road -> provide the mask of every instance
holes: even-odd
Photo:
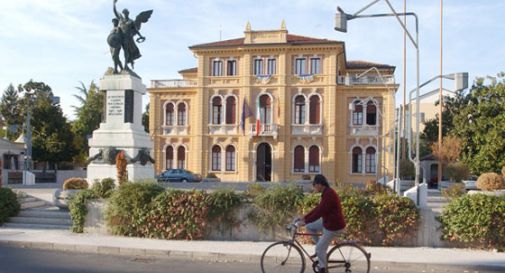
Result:
[[[240,272],[261,273],[258,263],[228,263],[181,260],[165,258],[157,258],[126,256],[118,256],[74,253],[32,249],[16,248],[0,245],[0,273],[96,273],[100,272],[113,273],[128,273],[133,272],[152,273],[229,273]],[[385,264],[373,263],[371,273],[413,273],[417,272],[472,273],[481,273],[486,272],[493,273],[503,272],[503,268],[499,269],[476,269],[453,266],[444,266],[415,264],[401,264],[389,263]],[[305,273],[311,273],[310,268],[306,268]]]

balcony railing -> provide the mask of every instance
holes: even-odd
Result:
[[[382,78],[378,76],[365,76],[358,78],[354,76],[338,76],[337,82],[338,84],[349,85],[376,85],[391,84],[395,84],[395,80],[393,76],[383,76]]]
[[[352,125],[350,128],[350,134],[353,136],[378,136],[379,134],[379,126],[375,125]]]
[[[295,135],[322,135],[323,131],[323,125],[321,124],[292,124],[292,134]]]
[[[163,131],[163,135],[188,135],[189,129],[189,125],[163,125],[162,127]]]
[[[276,124],[261,124],[259,130],[258,134],[256,130],[257,129],[255,124],[251,124],[250,127],[250,136],[251,138],[255,136],[272,137],[277,140],[278,132],[278,125]]]
[[[233,124],[209,124],[209,134],[216,135],[234,135],[238,134],[238,127],[240,126]]]
[[[150,85],[154,88],[177,88],[192,87],[196,87],[198,82],[190,80],[174,79],[176,80],[152,80]]]

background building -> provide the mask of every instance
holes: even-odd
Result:
[[[395,67],[387,65],[358,61],[347,61],[344,42],[313,38],[289,34],[283,22],[280,30],[252,31],[248,22],[243,38],[196,45],[189,47],[198,60],[198,67],[179,71],[183,80],[154,80],[148,91],[150,95],[150,133],[153,138],[157,173],[169,168],[184,168],[205,176],[212,172],[223,181],[294,181],[321,173],[325,174],[330,180],[352,183],[363,183],[369,180],[376,180],[385,173],[392,177],[394,162],[394,96],[397,88],[393,76]],[[373,67],[377,68],[382,76],[373,71],[360,77],[355,77]]]

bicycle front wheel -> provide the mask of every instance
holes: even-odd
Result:
[[[261,260],[261,268],[263,273],[279,273],[283,272],[290,273],[303,273],[305,268],[305,260],[300,249],[295,245],[288,241],[282,241],[274,243],[266,248],[262,255]]]
[[[333,247],[328,254],[328,272],[333,273],[369,273],[370,267],[370,254],[365,251],[362,247],[357,245],[353,243],[341,243]]]

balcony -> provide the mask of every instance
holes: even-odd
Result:
[[[256,85],[279,84],[279,77],[275,75],[255,75],[253,76],[252,77],[251,84]]]
[[[231,124],[210,124],[208,125],[209,129],[209,134],[214,135],[237,135],[239,131],[239,129],[238,131],[239,125]]]
[[[151,83],[151,87],[154,88],[181,88],[196,87],[197,85],[197,81],[185,80],[178,79],[174,80],[152,80]]]
[[[208,77],[205,77],[205,85],[208,86],[236,86],[240,85],[240,77],[236,76],[212,76]]]
[[[278,125],[276,124],[261,124],[259,129],[260,129],[258,134],[256,131],[256,125],[251,123],[250,128],[250,138],[251,138],[258,135],[258,136],[267,137],[272,137],[277,140],[278,132]]]
[[[182,135],[188,135],[189,130],[189,126],[187,125],[163,125],[162,128],[163,135],[177,136]]]
[[[323,125],[321,124],[292,124],[292,135],[322,135],[323,133]]]
[[[372,136],[374,137],[379,135],[379,126],[375,125],[353,125],[351,126],[350,127],[350,135],[355,136]]]
[[[291,75],[289,79],[291,84],[305,84],[303,85],[312,84],[323,84],[326,80],[327,76],[320,74],[304,74],[302,75]]]
[[[338,76],[337,81],[338,84],[349,85],[381,85],[388,84],[392,85],[395,84],[395,80],[393,76],[383,76],[382,78],[378,76],[365,76],[358,78],[354,76]]]

